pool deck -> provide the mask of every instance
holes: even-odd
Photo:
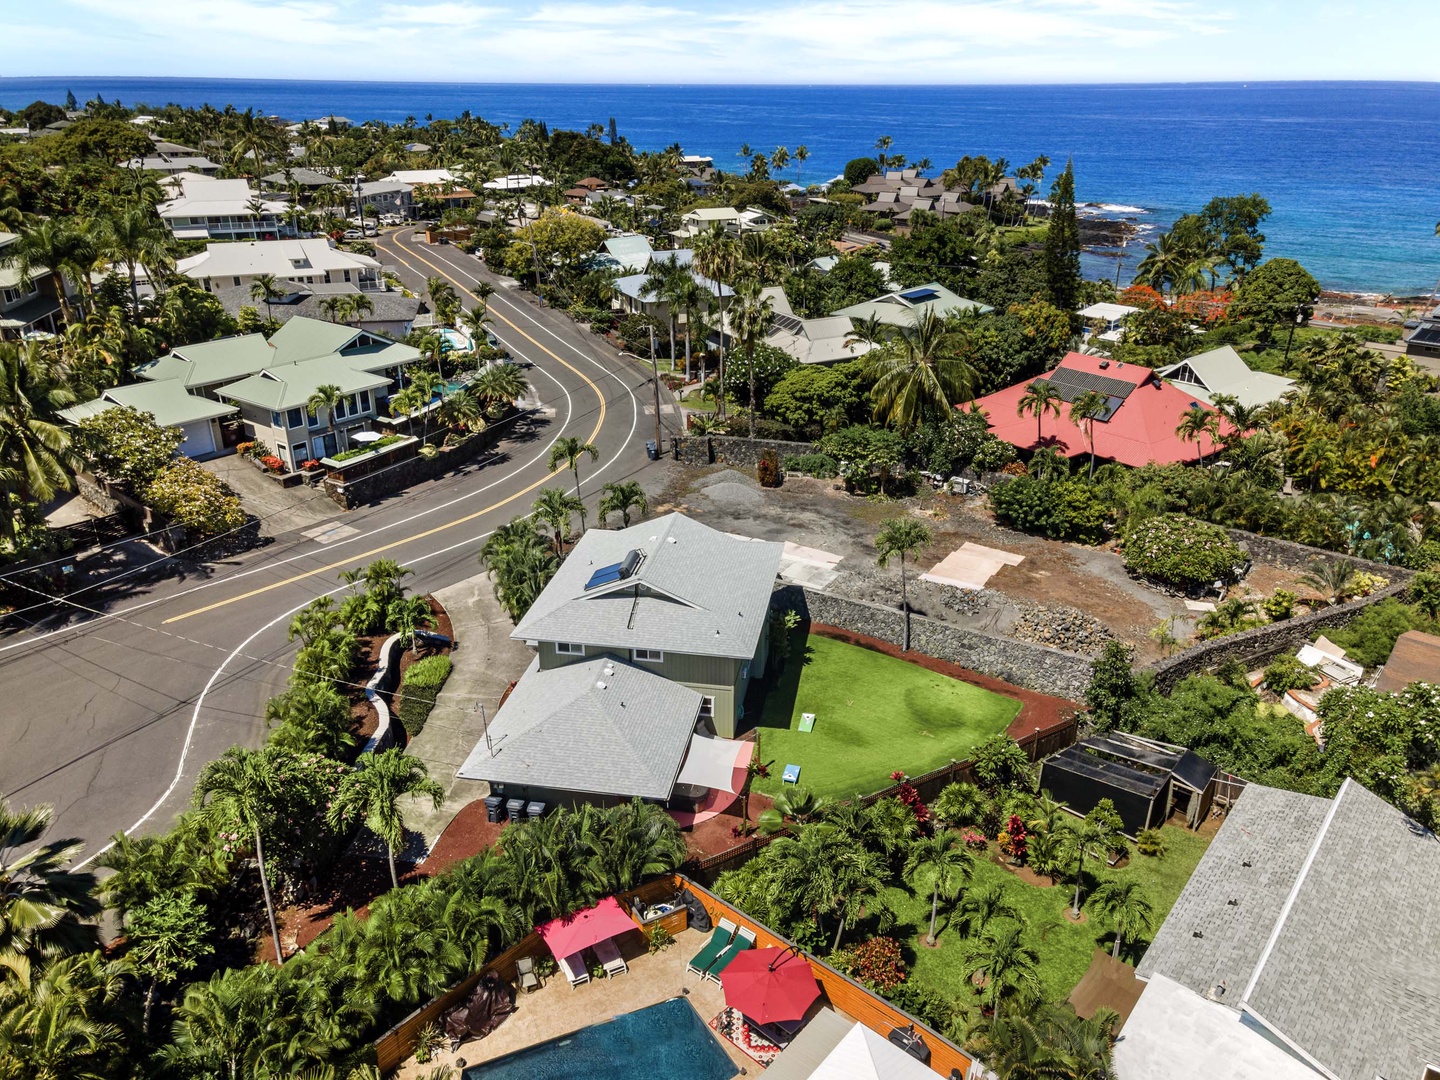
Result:
[[[465,1041],[454,1053],[441,1049],[427,1065],[418,1065],[411,1059],[403,1064],[396,1075],[401,1080],[415,1080],[441,1065],[453,1066],[459,1057],[470,1067],[657,1003],[689,991],[688,1000],[706,1025],[725,1007],[722,987],[686,971],[686,963],[706,942],[710,935],[689,928],[676,936],[675,943],[659,954],[649,955],[639,932],[626,934],[617,940],[630,971],[613,979],[596,979],[572,989],[560,973],[554,973],[538,991],[517,995],[515,1012],[486,1039]],[[724,1038],[716,1037],[736,1067],[736,1077],[743,1068],[752,1077],[765,1069]]]

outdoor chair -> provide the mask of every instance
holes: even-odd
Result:
[[[687,970],[703,977],[709,967],[731,943],[736,931],[736,924],[725,918],[719,918],[716,929],[709,940],[687,964]]]
[[[605,939],[592,946],[594,952],[606,973],[607,977],[611,977],[628,972],[628,966],[613,939]]]
[[[517,961],[516,968],[520,991],[527,993],[538,988],[540,984],[536,973],[534,960],[530,957],[523,957]]]
[[[590,981],[590,975],[585,963],[582,950],[568,957],[557,959],[558,967],[564,974],[573,989],[584,983]]]
[[[720,983],[720,974],[741,952],[754,947],[756,935],[751,931],[743,927],[737,930],[734,942],[725,948],[710,966],[705,970],[704,977],[716,983]]]

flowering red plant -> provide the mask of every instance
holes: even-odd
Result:
[[[917,789],[907,782],[907,776],[901,769],[891,773],[890,778],[900,786],[896,797],[913,812],[918,823],[922,825],[929,821],[930,811],[921,798]]]
[[[266,455],[260,459],[263,466],[268,470],[274,472],[280,472],[284,467],[284,461],[275,455]]]
[[[1024,859],[1027,848],[1027,830],[1020,816],[1012,814],[1008,819],[1005,830],[1000,836],[1000,848],[1005,854],[1018,861]]]
[[[963,845],[968,849],[973,851],[982,852],[986,850],[988,843],[984,835],[971,829],[962,830],[961,838]]]
[[[874,937],[849,950],[850,972],[860,982],[878,991],[892,990],[905,980],[907,974],[900,946],[892,937]]]

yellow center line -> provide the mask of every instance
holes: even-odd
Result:
[[[343,560],[327,564],[163,620],[162,625],[173,623],[260,595],[330,571],[340,569],[477,519],[522,497],[551,480],[554,474],[549,473],[525,488],[484,508],[445,523],[355,555]],[[490,313],[582,380],[595,392],[600,405],[595,427],[585,442],[595,442],[603,425],[607,408],[605,398],[598,385],[581,371],[500,314]],[[410,251],[410,255],[429,266],[450,283],[467,292],[467,288],[443,269],[416,252]],[[405,259],[397,253],[395,257],[403,263]]]

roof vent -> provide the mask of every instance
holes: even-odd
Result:
[[[1203,932],[1199,930],[1192,931],[1192,938],[1198,939],[1202,939],[1204,937]]]
[[[597,689],[601,690],[605,690],[607,688],[607,684],[603,681],[597,681],[595,685]]]
[[[672,536],[667,538],[667,543],[674,544],[678,543],[677,539]]]
[[[1227,902],[1227,906],[1238,907],[1238,898],[1230,898]]]
[[[1243,860],[1242,863],[1242,867],[1249,868],[1254,864],[1249,860]]]
[[[1100,369],[1108,369],[1110,362],[1107,360],[1102,360],[1099,364]]]
[[[1227,986],[1224,980],[1212,986],[1206,993],[1206,997],[1213,1001],[1222,1002],[1227,992]]]

